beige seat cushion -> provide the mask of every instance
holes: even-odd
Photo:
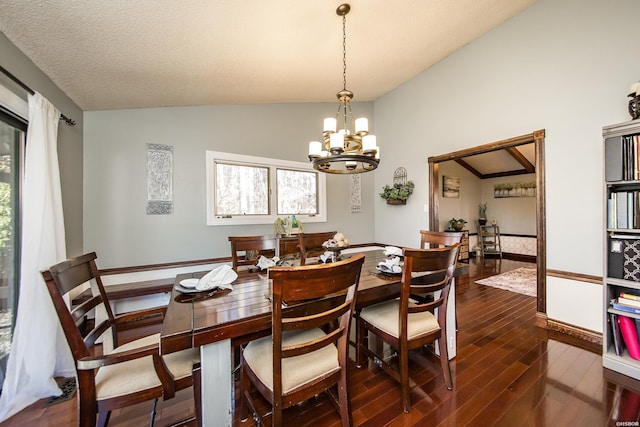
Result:
[[[162,385],[153,368],[152,356],[146,356],[142,358],[100,368],[95,378],[98,400],[106,399]],[[193,364],[199,361],[199,352],[197,348],[174,353],[164,356],[165,363],[176,379],[187,377],[192,374]],[[155,334],[131,342],[114,349],[112,353],[129,350],[158,343],[160,334]]]
[[[282,385],[283,393],[287,393],[298,387],[326,374],[339,370],[337,347],[329,345],[309,354],[282,359]],[[268,336],[249,343],[244,350],[244,357],[246,362],[256,375],[269,389],[273,391],[273,350],[272,337]],[[326,334],[320,329],[311,329],[302,331],[290,331],[283,334],[283,345],[301,344],[319,338]]]
[[[360,317],[379,329],[395,337],[399,337],[399,314],[400,306],[398,299],[381,303],[361,309]],[[408,339],[412,339],[421,335],[427,333],[440,329],[437,319],[432,313],[427,311],[427,312],[409,314],[408,319]]]

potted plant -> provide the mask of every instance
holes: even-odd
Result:
[[[481,225],[485,225],[487,221],[486,212],[487,207],[487,203],[481,203],[479,206],[479,214],[478,223]]]
[[[392,186],[386,185],[383,187],[383,191],[380,193],[380,197],[386,200],[388,204],[404,205],[409,196],[413,193],[414,187],[414,183],[410,180],[403,184],[399,183],[392,184]]]
[[[465,224],[467,223],[467,221],[461,218],[459,219],[453,218],[448,221],[448,229],[451,230],[459,231],[463,229]]]

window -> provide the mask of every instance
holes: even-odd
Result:
[[[0,380],[4,380],[15,321],[18,298],[19,280],[19,223],[20,179],[23,162],[23,150],[26,138],[26,124],[5,113],[0,108]]]
[[[295,215],[303,222],[326,222],[326,177],[315,170],[307,163],[257,157],[226,153],[207,151],[207,225],[264,224],[272,223],[279,217]]]

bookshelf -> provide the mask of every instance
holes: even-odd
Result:
[[[603,127],[605,187],[604,195],[605,223],[605,241],[603,287],[604,297],[603,366],[607,368],[636,379],[640,379],[640,361],[630,356],[629,346],[618,345],[619,355],[616,349],[615,341],[622,342],[628,338],[615,332],[614,326],[620,329],[619,320],[621,315],[631,319],[634,325],[640,324],[640,309],[637,313],[613,308],[612,300],[616,300],[622,292],[640,296],[640,119],[619,124]],[[629,333],[628,327],[625,332]]]
[[[479,225],[478,228],[479,233],[478,236],[478,244],[480,247],[482,256],[489,255],[498,255],[502,258],[501,244],[500,241],[500,230],[498,225]]]

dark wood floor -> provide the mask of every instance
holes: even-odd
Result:
[[[534,326],[535,312],[535,298],[476,284],[474,280],[529,264],[518,261],[472,258],[469,277],[460,277],[457,284],[458,334],[457,356],[452,362],[454,390],[449,392],[445,387],[439,364],[427,354],[417,353],[412,356],[410,375],[414,383],[411,395],[413,406],[411,413],[403,414],[398,385],[378,368],[371,366],[359,369],[352,364],[350,374],[351,394],[354,424],[358,426],[554,426],[616,426],[616,421],[633,423],[617,425],[637,425],[640,420],[640,382],[603,370],[600,348]],[[6,422],[2,426],[51,426],[76,425],[76,404],[73,400],[46,407],[43,399]],[[314,400],[285,411],[285,425],[308,426],[339,426],[338,416],[325,398],[321,396]],[[192,393],[188,389],[169,401],[159,403],[156,425],[169,425],[193,413]],[[127,427],[147,425],[150,408],[149,404],[131,407],[113,414],[110,427]],[[253,420],[239,424],[236,413],[237,426],[254,426]]]

